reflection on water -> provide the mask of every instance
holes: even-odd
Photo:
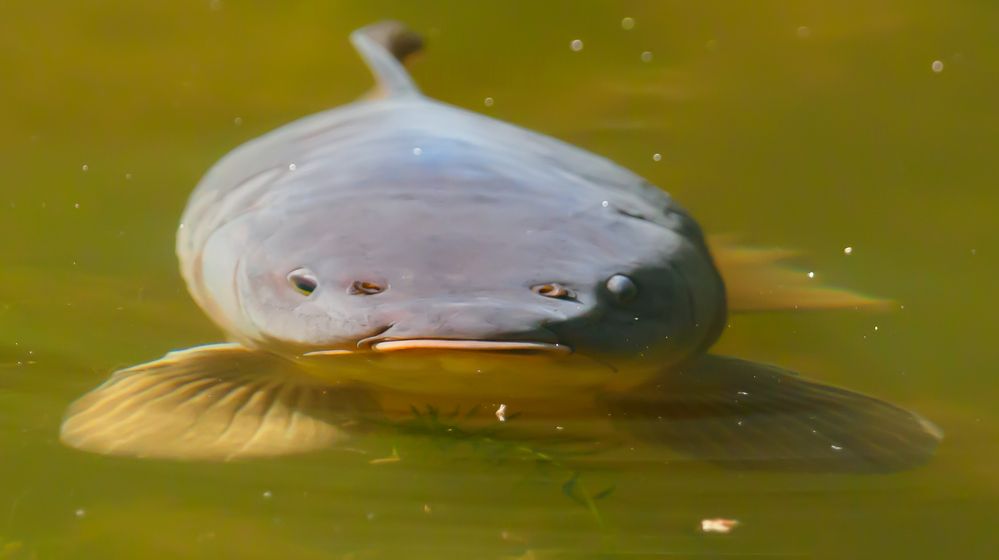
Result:
[[[350,7],[305,3],[279,9],[198,2],[155,7],[109,4],[100,8],[12,6],[0,32],[0,60],[10,75],[0,103],[5,181],[0,229],[7,236],[0,300],[0,558],[213,557],[537,557],[707,555],[985,557],[999,484],[991,466],[997,432],[987,357],[995,320],[984,307],[996,268],[987,213],[997,202],[991,189],[996,80],[989,72],[998,51],[986,25],[998,15],[991,6],[896,3],[814,7],[646,4],[512,5],[502,12],[470,4],[417,10],[405,3]],[[732,317],[719,351],[783,365],[828,382],[887,398],[935,420],[948,434],[936,458],[924,467],[898,474],[866,475],[725,469],[636,440],[607,441],[570,417],[510,438],[503,430],[519,426],[514,404],[502,424],[488,407],[476,412],[489,422],[466,422],[467,410],[425,408],[369,431],[343,448],[284,458],[216,464],[127,459],[85,454],[61,447],[56,437],[65,406],[118,368],[220,337],[185,295],[172,252],[176,221],[191,188],[205,168],[231,147],[290,119],[349,100],[368,87],[368,78],[344,40],[351,28],[389,15],[428,32],[432,48],[415,69],[423,89],[444,100],[549,133],[611,157],[668,189],[713,233],[737,233],[756,244],[800,248],[800,264],[823,279],[891,297],[899,306],[891,311],[760,314]],[[740,521],[729,535],[703,535],[699,522],[712,518]]]

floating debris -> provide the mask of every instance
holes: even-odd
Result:
[[[506,415],[505,417],[506,410],[506,405],[501,403],[495,413],[496,417],[498,418],[500,422],[506,422]]]
[[[381,458],[373,459],[369,461],[369,464],[375,465],[382,464],[395,463],[401,461],[401,458],[398,453],[397,449],[394,446],[390,456]]]
[[[701,519],[701,531],[705,533],[718,533],[725,534],[729,533],[740,524],[739,520],[722,518]]]
[[[848,246],[843,249],[843,253],[846,255],[851,255],[853,251],[853,250],[852,246]]]

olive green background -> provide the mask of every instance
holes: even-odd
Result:
[[[969,0],[622,2],[508,2],[13,1],[0,4],[0,335],[0,558],[666,558],[721,557],[857,558],[984,558],[998,549],[999,445],[996,311],[999,100],[999,3]],[[372,436],[360,448],[271,461],[208,465],[97,457],[62,448],[55,437],[64,406],[116,368],[154,358],[168,350],[221,339],[185,293],[172,251],[176,224],[188,194],[207,167],[237,144],[297,117],[350,101],[369,87],[371,79],[345,39],[353,28],[388,16],[406,21],[429,38],[429,50],[414,66],[415,79],[433,97],[568,140],[628,166],[675,195],[710,232],[736,234],[749,243],[798,249],[803,273],[897,301],[890,312],[799,312],[735,316],[717,351],[783,365],[915,409],[938,423],[948,435],[934,461],[912,472],[870,476],[730,472],[692,461],[666,461],[621,449],[608,459],[539,461],[536,452],[479,440],[407,434]],[[730,536],[700,534],[699,519],[722,516],[742,521]],[[371,464],[394,450],[402,460]]]

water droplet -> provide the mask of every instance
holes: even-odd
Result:
[[[484,100],[484,105],[487,107],[492,107],[494,104],[494,99],[491,97],[486,97]]]
[[[853,250],[852,246],[848,246],[844,248],[843,251],[845,255],[851,255],[853,251]]]
[[[420,156],[423,152],[421,148],[419,147],[414,147],[412,151],[413,155],[418,156]]]
[[[815,277],[815,273],[812,271],[811,271],[807,273],[808,278],[810,278],[810,279]]]
[[[622,29],[626,30],[630,30],[634,28],[635,24],[635,20],[630,17],[626,17],[621,20],[621,25]]]
[[[652,61],[653,57],[653,53],[650,51],[645,51],[641,53],[640,57],[641,61],[647,63]]]
[[[796,31],[797,37],[803,39],[807,38],[811,36],[811,29],[806,26],[799,26]]]
[[[288,166],[289,171],[294,171],[297,169],[297,165],[294,163],[290,163]]]
[[[659,153],[654,153],[652,157],[653,161],[658,162],[660,162],[662,159],[662,155]]]
[[[931,68],[934,73],[939,73],[943,71],[944,67],[944,63],[940,60],[936,60],[931,63]]]
[[[574,39],[576,40],[571,41],[570,46],[571,50],[575,52],[580,52],[583,48],[583,44],[582,40],[578,39]]]

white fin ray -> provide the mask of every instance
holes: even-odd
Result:
[[[731,238],[726,236],[710,236],[709,244],[713,257],[725,284],[728,307],[731,312],[744,312],[786,310],[810,310],[852,308],[885,308],[892,301],[864,295],[847,289],[825,285],[820,281],[810,277],[806,272],[789,265],[786,260],[798,254],[785,249],[750,247],[739,245]]]
[[[345,427],[356,422],[359,416],[373,407],[371,399],[357,388],[323,386],[298,374],[292,364],[272,355],[254,351],[235,344],[217,344],[170,353],[161,359],[116,372],[106,383],[79,399],[69,407],[62,427],[61,438],[67,445],[87,451],[104,454],[186,460],[228,460],[299,453],[331,447],[350,436]]]

